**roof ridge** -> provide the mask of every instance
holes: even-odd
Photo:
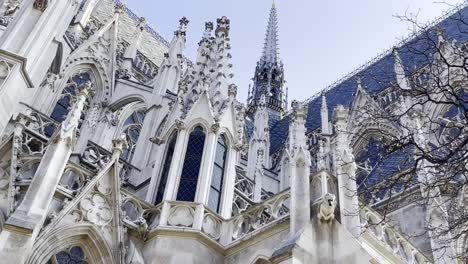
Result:
[[[145,26],[146,31],[162,43],[167,47],[169,47],[169,41],[168,41],[151,26],[147,23]],[[124,11],[136,22],[138,23],[139,22],[141,17],[138,15],[130,8],[125,4],[123,0],[112,0],[115,4],[119,4],[123,6]]]

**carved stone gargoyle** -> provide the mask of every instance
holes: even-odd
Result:
[[[336,206],[336,199],[335,195],[330,193],[326,193],[323,198],[321,203],[320,204],[319,209],[318,218],[323,221],[329,221],[335,217],[335,214],[334,214]]]

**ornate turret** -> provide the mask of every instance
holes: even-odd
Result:
[[[248,114],[253,115],[259,103],[262,94],[266,94],[266,101],[271,123],[275,122],[283,116],[287,108],[287,101],[284,89],[284,82],[285,84],[283,65],[279,57],[277,15],[276,5],[273,3],[270,13],[262,55],[256,66],[255,73],[253,78],[254,84],[248,99]]]

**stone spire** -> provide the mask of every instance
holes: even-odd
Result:
[[[262,56],[260,60],[262,62],[274,64],[279,64],[280,62],[279,56],[278,35],[278,22],[276,6],[275,2],[273,2],[269,17],[266,34],[264,45],[262,53]]]
[[[263,94],[266,96],[266,102],[270,118],[270,123],[273,123],[283,117],[287,108],[287,103],[286,94],[284,90],[284,74],[283,65],[279,57],[278,36],[278,22],[276,5],[273,2],[269,17],[264,45],[261,58],[257,63],[255,74],[253,79],[254,83],[252,91],[248,99],[248,114],[253,115],[259,103],[260,99]]]
[[[329,123],[328,110],[327,102],[326,100],[326,96],[324,92],[322,92],[321,98],[322,96],[321,113],[321,133],[324,135],[330,135],[331,131]]]
[[[261,177],[263,169],[263,167],[268,167],[269,163],[269,148],[270,144],[269,135],[269,119],[268,110],[266,106],[266,102],[265,95],[262,95],[255,113],[254,130],[249,143],[249,151],[247,169],[247,176],[250,178],[255,180],[254,200],[258,202],[260,201],[262,185],[262,181]]]
[[[186,38],[186,34],[187,26],[189,22],[184,16],[179,21],[179,25],[178,29],[174,33],[174,37],[170,43],[168,52],[164,54],[164,59],[161,65],[160,70],[159,76],[156,82],[156,87],[158,92],[156,96],[159,99],[161,95],[164,96],[167,90],[173,93],[177,93],[178,85],[182,74],[184,61],[183,57],[183,53],[185,49]]]
[[[349,134],[348,129],[349,109],[344,108],[342,105],[338,105],[334,110],[334,121],[336,132],[334,155],[334,163],[336,167],[336,173],[338,180],[338,187],[340,206],[340,212],[342,223],[354,237],[358,237],[360,235],[359,204],[357,195],[356,172],[357,168],[350,144]]]
[[[9,218],[5,225],[5,228],[0,235],[0,240],[4,242],[0,248],[0,258],[7,263],[24,263],[27,255],[23,253],[30,251],[35,240],[47,217],[48,209],[51,205],[54,194],[67,164],[71,154],[80,120],[87,99],[93,92],[90,81],[79,87],[79,91],[69,112],[66,118],[50,139],[49,144],[41,160],[33,178],[30,186],[18,208]]]
[[[136,26],[135,31],[132,36],[130,44],[125,51],[122,57],[122,63],[121,72],[119,77],[126,79],[127,79],[131,78],[132,74],[131,73],[133,65],[133,61],[135,60],[137,54],[137,50],[139,46],[142,34],[144,30],[146,23],[146,19],[142,17],[141,17],[137,25]]]
[[[398,48],[394,48],[393,51],[393,55],[395,60],[394,67],[397,83],[401,89],[406,90],[410,90],[411,88],[408,80],[406,77],[402,59],[401,58],[399,54]]]

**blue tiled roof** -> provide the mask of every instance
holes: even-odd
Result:
[[[361,78],[364,89],[371,95],[380,92],[395,82],[394,64],[395,60],[391,50],[383,56],[366,67],[353,74],[329,89],[326,93],[329,115],[331,117],[334,108],[340,104],[346,107],[350,107],[357,87],[356,80],[358,74]],[[424,32],[403,44],[398,49],[401,58],[403,62],[406,73],[409,74],[420,68],[431,61],[434,44],[437,43],[435,31],[431,30],[432,31]],[[449,40],[454,39],[458,41],[468,41],[468,25],[463,22],[468,20],[468,7],[464,7],[458,12],[436,24],[435,27],[441,27],[445,32]],[[287,116],[273,125],[270,130],[271,148],[271,153],[278,151],[285,142],[288,136],[288,129],[290,117]],[[306,125],[308,132],[317,129],[321,123],[320,113],[321,101],[320,96],[318,96],[308,102],[308,113]]]
[[[412,157],[414,152],[414,146],[407,146],[406,148],[396,151],[390,154],[383,157],[383,159],[379,161],[365,179],[358,179],[358,184],[361,188],[365,186],[369,186],[373,185],[377,183],[381,180],[400,172],[404,171],[414,165],[415,161]]]

